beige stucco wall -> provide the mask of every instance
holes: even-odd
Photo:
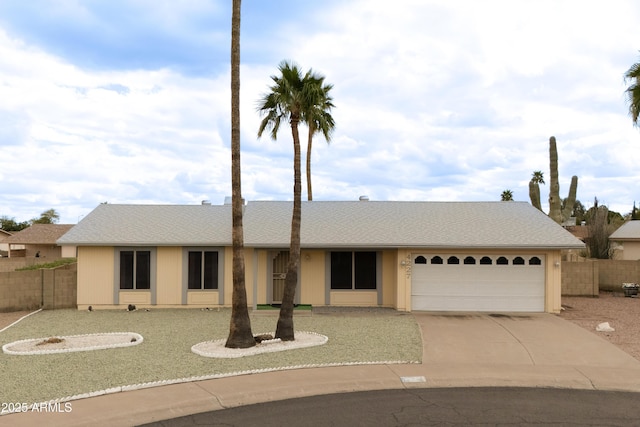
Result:
[[[98,307],[102,305],[112,305],[114,292],[114,251],[112,247],[80,247],[78,251],[78,284],[77,296],[78,302],[78,309],[85,309],[90,305]]]
[[[158,247],[156,254],[157,265],[156,288],[156,305],[176,304],[180,304],[182,297],[182,247]]]
[[[640,260],[640,242],[625,241],[621,243],[622,247],[622,253],[621,260]]]
[[[301,262],[300,273],[301,277],[300,284],[300,302],[304,304],[309,304],[319,306],[325,305],[325,287],[326,275],[325,271],[326,259],[326,252],[322,250],[303,250],[301,253]]]
[[[113,247],[79,247],[78,252],[78,309],[86,309],[90,304],[97,308],[113,308],[115,251]],[[328,291],[326,281],[326,250],[306,250],[301,251],[299,303],[320,306],[326,305],[327,291],[330,305],[378,306],[378,291]],[[382,266],[381,277],[382,306],[395,308],[400,311],[411,311],[411,277],[412,253],[437,254],[442,251],[411,249],[390,249],[381,251]],[[182,307],[183,252],[181,247],[157,247],[156,252],[157,261],[156,282],[156,305],[164,307]],[[560,251],[527,251],[447,250],[461,255],[484,253],[495,255],[535,255],[544,257],[546,285],[545,312],[559,313],[561,306],[561,280]],[[245,282],[249,306],[268,303],[270,281],[267,274],[271,260],[268,250],[245,248]],[[230,306],[232,302],[233,288],[232,265],[232,248],[224,248],[224,271],[222,287],[225,294],[221,296],[217,291],[187,291],[187,305],[195,307],[219,305]],[[118,291],[120,307],[132,304],[143,306],[151,304],[151,291]]]

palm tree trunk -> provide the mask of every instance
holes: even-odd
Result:
[[[241,191],[240,132],[240,112],[239,105],[240,83],[240,22],[241,0],[233,0],[232,23],[231,72],[231,123],[232,181],[232,234],[233,256],[233,281],[232,310],[230,322],[230,331],[225,346],[232,348],[247,348],[257,345],[252,334],[250,320],[248,312],[245,279],[245,269],[243,239],[243,207]]]
[[[311,124],[309,127],[308,139],[308,143],[306,157],[306,171],[307,185],[308,201],[312,201],[312,195],[311,172],[311,160],[312,140],[315,130]]]
[[[294,333],[293,316],[294,302],[296,289],[298,278],[298,269],[300,257],[300,239],[301,217],[301,160],[300,145],[298,129],[298,117],[292,117],[291,122],[291,126],[294,144],[294,197],[292,218],[289,262],[287,268],[282,302],[276,329],[275,338],[279,338],[283,341],[293,341],[295,338]]]

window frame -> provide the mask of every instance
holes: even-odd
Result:
[[[151,305],[156,305],[157,267],[157,248],[149,246],[126,246],[121,247],[114,247],[114,252],[113,267],[114,271],[113,284],[113,304],[118,306],[121,292],[137,293],[138,292],[150,292],[150,301]],[[122,271],[121,258],[123,252],[133,252],[134,268],[132,273],[134,276],[133,288],[121,288],[121,275]],[[137,261],[136,252],[149,252],[149,272],[148,276],[149,284],[149,288],[137,288]]]
[[[182,248],[182,276],[181,291],[182,305],[188,305],[188,293],[213,292],[218,293],[218,302],[221,306],[224,304],[224,280],[225,258],[225,248],[216,246],[186,246]],[[217,288],[211,289],[206,289],[202,288],[198,289],[189,289],[189,252],[199,252],[203,253],[208,252],[217,252]]]
[[[328,288],[330,292],[341,291],[345,291],[350,292],[355,291],[359,292],[363,291],[368,292],[375,291],[379,291],[381,287],[380,271],[381,265],[380,252],[373,250],[333,250],[328,252]],[[350,287],[334,287],[334,280],[344,280],[336,276],[340,273],[336,270],[335,262],[339,259],[334,259],[334,255],[341,254],[343,256],[347,253],[351,255],[349,264],[350,272]],[[358,253],[362,256],[373,257],[373,259],[364,260],[362,257],[359,259],[367,263],[367,270],[365,280],[375,279],[374,287],[358,287]],[[371,270],[371,261],[373,261],[373,272]]]
[[[220,286],[220,251],[207,248],[187,248],[186,262],[187,276],[187,282],[186,284],[188,291],[217,291]],[[194,277],[191,270],[192,264],[192,254],[199,254],[199,268],[198,275],[199,287],[192,287],[192,280]],[[212,287],[207,287],[207,281],[208,277],[207,273],[208,267],[214,267],[212,266],[207,266],[207,254],[215,254],[215,269],[209,277],[213,280]]]
[[[121,291],[150,291],[152,283],[152,272],[154,269],[152,265],[152,250],[149,248],[122,248],[117,251],[116,261],[117,273],[115,278],[117,282],[117,288]],[[123,267],[123,255],[131,253],[131,270],[127,276],[131,280],[130,287],[123,287],[123,281],[125,270]],[[147,261],[145,266],[148,271],[146,278],[141,275],[141,271],[139,267],[139,263]],[[143,279],[148,282],[145,286],[140,285],[139,281]],[[148,254],[148,259],[146,260],[142,259],[144,254]]]

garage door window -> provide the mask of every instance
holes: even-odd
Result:
[[[525,263],[524,259],[523,258],[518,256],[513,259],[513,264],[516,265],[524,265]]]
[[[475,258],[471,256],[467,256],[464,260],[464,264],[467,265],[472,265],[476,264],[476,262]]]
[[[376,277],[376,252],[331,252],[331,289],[338,290],[371,290],[377,288]]]
[[[431,264],[442,265],[443,263],[443,259],[439,256],[434,256],[431,260]]]
[[[447,264],[458,264],[460,263],[458,258],[454,256],[448,257]]]
[[[496,262],[497,265],[508,265],[508,261],[506,257],[502,256],[498,258]]]
[[[541,261],[540,258],[536,257],[531,257],[529,261],[529,265],[541,265]]]
[[[480,263],[482,265],[491,265],[492,263],[492,259],[490,257],[486,256],[485,256],[481,258]]]

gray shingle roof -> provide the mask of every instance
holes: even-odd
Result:
[[[229,245],[231,241],[231,228],[232,222],[230,206],[196,205],[133,205],[101,204],[84,218],[71,230],[57,241],[59,245],[149,246],[153,245],[168,246],[196,245],[217,246]]]
[[[425,247],[527,248],[567,248],[584,247],[581,242],[541,212],[524,202],[389,202],[385,201],[323,202],[302,202],[301,242],[303,247]],[[288,246],[292,202],[250,202],[245,215],[245,245],[257,247],[278,246]]]
[[[581,248],[584,244],[527,202],[464,202],[314,201],[302,203],[301,246],[309,248],[415,247],[430,248]],[[123,245],[198,245],[223,246],[231,245],[231,205],[107,205],[100,205],[57,242],[61,244],[118,246]],[[244,224],[244,239],[246,247],[288,247],[290,238],[292,202],[258,201],[245,205]]]
[[[640,240],[640,220],[632,220],[634,221],[629,221],[624,224],[611,234],[610,239],[622,241],[627,240]]]

